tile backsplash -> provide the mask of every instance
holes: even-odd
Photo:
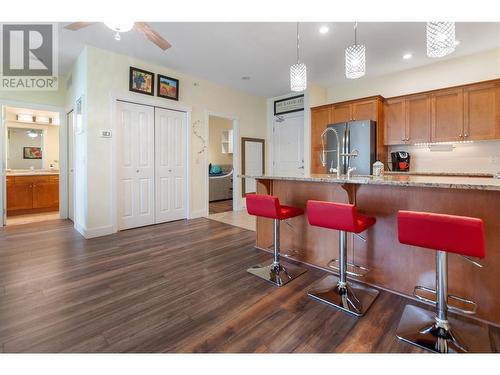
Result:
[[[390,156],[390,152],[395,151],[405,151],[411,154],[410,172],[434,172],[479,173],[495,173],[500,172],[500,141],[480,141],[471,143],[455,143],[453,151],[430,151],[428,146],[412,145],[389,146],[388,161],[386,161],[391,169]]]

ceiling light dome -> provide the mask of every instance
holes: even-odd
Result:
[[[427,56],[433,58],[443,57],[454,52],[456,44],[455,43],[455,22],[428,22],[426,26],[426,32]]]

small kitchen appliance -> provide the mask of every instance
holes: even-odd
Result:
[[[402,151],[391,152],[392,167],[392,171],[405,172],[409,172],[410,166],[410,155],[408,152]]]

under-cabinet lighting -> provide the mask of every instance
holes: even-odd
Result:
[[[451,141],[443,142],[431,142],[417,143],[411,144],[414,146],[428,146],[433,145],[452,144],[450,145],[457,144],[467,144],[474,143],[474,141],[468,140],[464,141],[455,141],[449,142]]]

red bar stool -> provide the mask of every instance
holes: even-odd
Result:
[[[358,213],[355,205],[330,202],[308,200],[307,205],[307,212],[309,224],[315,226],[332,229],[339,230],[339,267],[337,268],[339,272],[339,277],[332,275],[325,277],[318,286],[318,288],[308,293],[309,296],[325,303],[332,305],[357,316],[362,316],[368,309],[380,292],[373,288],[367,287],[357,283],[347,282],[347,275],[361,276],[362,275],[347,270],[348,265],[349,266],[367,271],[364,267],[354,265],[347,262],[347,232],[359,234],[375,224],[375,218],[366,216]]]
[[[246,204],[248,213],[255,216],[270,218],[274,220],[274,259],[272,264],[262,264],[254,266],[246,271],[263,279],[271,282],[280,287],[307,271],[307,269],[288,263],[280,262],[280,234],[279,230],[280,222],[303,214],[305,212],[302,209],[293,207],[280,205],[278,197],[266,195],[252,194],[246,195]]]
[[[410,211],[398,211],[398,237],[400,243],[436,250],[436,290],[421,286],[415,286],[414,295],[417,299],[434,304],[436,308],[435,313],[412,305],[406,305],[397,330],[397,337],[404,341],[430,351],[439,353],[476,351],[481,352],[492,351],[487,331],[478,326],[469,323],[448,318],[448,310],[468,314],[474,314],[476,310],[476,303],[463,298],[448,294],[448,253],[455,253],[462,256],[476,266],[483,267],[468,257],[485,258],[485,243],[483,223],[481,219],[476,218]],[[468,310],[449,305],[448,300],[458,301],[471,307]],[[436,295],[436,301],[418,294],[421,290]],[[456,329],[451,326],[460,327],[460,334]]]

